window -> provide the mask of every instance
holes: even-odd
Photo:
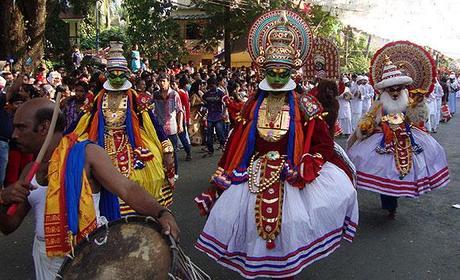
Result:
[[[196,23],[188,23],[186,26],[186,34],[185,39],[192,40],[201,39],[202,35],[202,26],[201,26]]]

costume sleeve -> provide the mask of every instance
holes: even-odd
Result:
[[[150,118],[152,122],[158,137],[161,142],[165,141],[169,139],[166,135],[164,131],[163,126],[161,126],[158,120],[152,110],[149,110],[148,113]]]
[[[334,143],[329,133],[329,129],[327,124],[324,120],[316,119],[315,122],[315,126],[310,149],[310,154],[314,155],[315,154],[319,154],[323,156],[324,162],[330,160],[333,154],[334,148]]]

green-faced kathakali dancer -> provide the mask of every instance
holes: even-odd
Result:
[[[80,119],[75,130],[81,139],[89,139],[96,142],[105,149],[120,172],[142,186],[164,206],[169,206],[172,201],[172,193],[174,185],[174,165],[172,159],[173,148],[171,143],[164,133],[163,129],[157,122],[152,112],[150,97],[144,94],[138,94],[132,87],[132,83],[128,80],[129,74],[126,60],[123,56],[122,42],[111,42],[107,68],[107,81],[103,84],[104,89],[95,96],[89,96],[84,109],[84,114]],[[133,212],[122,201],[120,207],[122,216]]]

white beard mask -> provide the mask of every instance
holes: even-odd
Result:
[[[383,92],[380,97],[380,100],[383,106],[384,111],[390,114],[394,114],[399,113],[406,111],[407,108],[409,104],[409,99],[408,90],[404,89],[400,91],[399,97],[395,100],[387,91],[383,91]]]

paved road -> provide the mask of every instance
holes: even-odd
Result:
[[[397,220],[389,221],[381,209],[378,195],[365,191],[359,191],[360,219],[357,236],[352,244],[345,244],[332,255],[314,264],[303,271],[296,279],[343,279],[382,280],[401,279],[405,280],[434,279],[451,280],[460,279],[460,210],[452,208],[451,204],[460,203],[460,115],[447,124],[442,124],[438,133],[433,135],[444,147],[448,155],[451,177],[451,184],[445,188],[425,195],[418,199],[401,199]],[[182,246],[194,262],[205,270],[215,279],[240,279],[239,275],[221,267],[209,258],[193,248],[194,242],[204,224],[205,220],[199,217],[193,201],[194,196],[207,187],[208,178],[214,171],[218,157],[208,158],[200,158],[199,149],[194,149],[194,159],[190,162],[180,161],[180,178],[177,188],[176,201],[173,207],[182,231]],[[33,263],[31,255],[33,232],[32,218],[28,217],[19,230],[12,235],[0,237],[0,279],[33,279]]]

